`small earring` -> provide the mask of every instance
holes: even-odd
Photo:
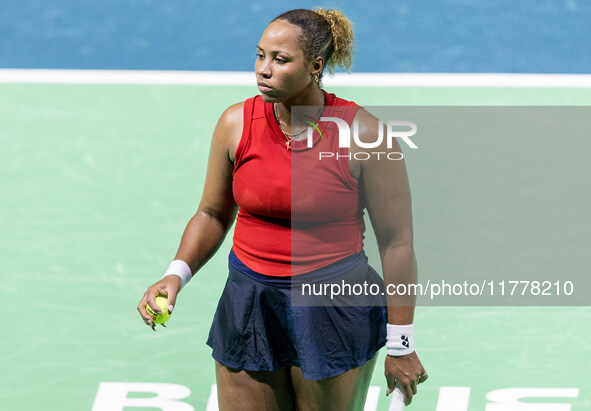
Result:
[[[319,82],[319,78],[318,74],[315,74],[313,77],[315,82],[317,83]]]

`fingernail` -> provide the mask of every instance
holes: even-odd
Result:
[[[174,308],[173,305],[169,305],[168,308],[169,314],[172,314],[173,308]]]

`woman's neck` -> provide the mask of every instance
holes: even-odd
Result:
[[[291,115],[292,107],[302,107],[309,106],[310,108],[309,113],[304,109],[298,110],[298,114],[303,114],[311,116],[316,115],[320,107],[324,106],[325,102],[325,98],[324,91],[314,84],[299,95],[291,99],[281,102],[275,103],[277,113],[282,123],[287,126],[291,126]]]

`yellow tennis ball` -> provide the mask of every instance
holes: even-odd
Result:
[[[168,301],[167,296],[163,294],[159,294],[155,299],[156,305],[161,308],[163,314],[159,314],[150,308],[150,307],[147,303],[146,307],[146,311],[154,318],[154,324],[163,324],[168,321],[171,316],[168,311]]]

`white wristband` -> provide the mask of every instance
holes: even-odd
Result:
[[[414,352],[414,324],[404,325],[397,325],[387,324],[387,340],[386,342],[387,354],[393,356],[400,356],[409,354]]]
[[[170,275],[175,275],[179,277],[181,281],[181,288],[185,286],[189,281],[192,277],[192,272],[189,266],[185,261],[179,260],[173,260],[170,265],[163,277],[163,278]]]

